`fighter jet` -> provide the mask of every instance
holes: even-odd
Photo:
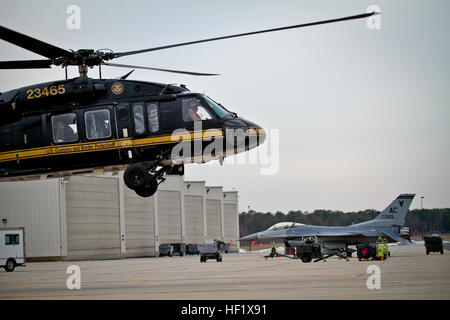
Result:
[[[343,227],[306,225],[293,222],[284,222],[276,224],[267,230],[242,237],[238,241],[243,241],[284,240],[286,247],[294,247],[305,240],[313,237],[322,245],[324,249],[333,250],[340,250],[350,256],[354,250],[348,248],[349,245],[354,245],[362,243],[374,243],[380,237],[385,237],[391,242],[398,242],[402,244],[409,244],[408,240],[404,239],[409,235],[409,228],[404,228],[405,218],[406,214],[410,206],[415,194],[400,194],[391,204],[376,217],[372,220]]]

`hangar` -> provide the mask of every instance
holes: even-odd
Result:
[[[239,224],[238,213],[238,196],[237,191],[224,192],[222,187],[206,186],[204,181],[185,181],[182,176],[168,175],[155,194],[147,199],[139,197],[123,183],[122,172],[117,175],[103,176],[73,176],[67,180],[63,178],[22,182],[6,182],[0,184],[0,227],[23,227],[25,231],[25,252],[28,260],[75,260],[157,256],[159,245],[166,243],[200,243],[206,240],[217,239],[231,244],[230,251],[238,251]]]

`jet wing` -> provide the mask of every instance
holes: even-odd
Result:
[[[383,232],[385,235],[391,238],[395,241],[399,242],[401,244],[409,244],[408,240],[407,240],[403,238],[398,235],[392,234],[387,232]]]

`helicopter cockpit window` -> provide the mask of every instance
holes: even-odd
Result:
[[[201,101],[195,98],[190,98],[186,99],[183,99],[182,103],[183,117],[183,121],[186,122],[199,121],[210,120],[213,118],[212,116],[205,106],[202,105]]]
[[[70,114],[65,114],[52,116],[51,121],[52,121],[53,139],[55,143],[61,143],[77,141],[78,139],[76,119],[76,115],[73,113],[68,113]]]
[[[150,132],[154,133],[159,131],[159,127],[158,110],[158,105],[155,103],[149,103],[148,105],[147,103],[148,123]]]
[[[135,133],[137,134],[141,134],[145,132],[144,113],[144,108],[143,104],[136,104],[133,106],[133,110],[135,129]]]
[[[110,115],[108,110],[104,109],[105,110],[101,110],[89,111],[85,113],[85,117],[86,133],[88,139],[98,139],[111,137],[111,128]]]
[[[209,97],[205,95],[202,96],[211,107],[218,116],[220,118],[222,118],[230,114],[231,113],[219,104],[217,103]]]

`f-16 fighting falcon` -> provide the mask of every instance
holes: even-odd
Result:
[[[315,237],[325,250],[337,250],[350,255],[354,250],[348,248],[349,245],[374,242],[380,237],[385,237],[391,242],[398,242],[402,244],[408,244],[408,240],[404,238],[409,236],[409,229],[404,227],[405,221],[405,217],[413,199],[416,194],[401,194],[384,210],[372,220],[344,227],[332,226],[323,226],[307,225],[294,222],[282,222],[275,225],[266,230],[245,236],[239,239],[239,241],[246,241],[283,240],[287,247],[294,247],[298,244],[303,243],[303,239]]]

